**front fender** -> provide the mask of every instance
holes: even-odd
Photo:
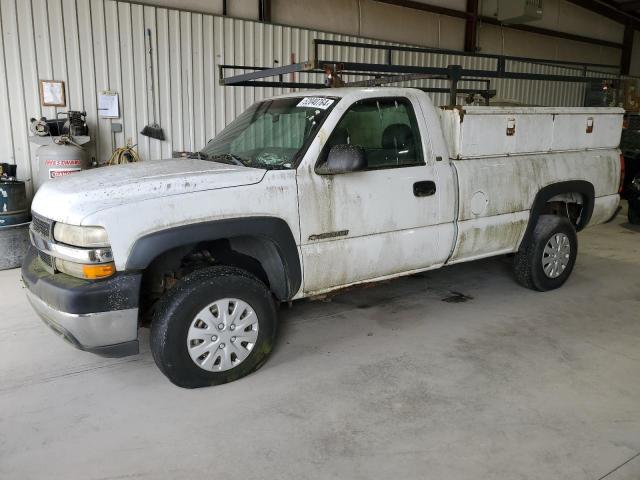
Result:
[[[266,247],[259,249],[273,292],[279,300],[287,300],[293,297],[300,288],[302,280],[302,271],[296,243],[290,228],[284,220],[274,217],[244,217],[240,218],[218,220],[175,227],[148,234],[136,240],[131,249],[126,262],[126,270],[143,270],[158,256],[174,248],[191,244],[222,239],[228,239],[240,245],[244,244],[249,248],[257,250],[250,242],[242,241],[248,238],[259,239]]]

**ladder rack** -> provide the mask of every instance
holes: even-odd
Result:
[[[486,104],[497,92],[491,88],[491,79],[505,78],[510,79],[590,83],[615,82],[621,78],[616,74],[591,68],[616,68],[610,65],[535,59],[524,57],[471,53],[440,49],[318,39],[313,39],[313,56],[311,60],[273,68],[241,65],[219,64],[220,84],[227,86],[271,87],[282,88],[320,88],[350,86],[367,87],[421,80],[428,80],[449,82],[447,86],[437,87],[417,87],[425,92],[449,93],[449,105],[456,105],[457,94],[478,95],[482,96]],[[394,54],[411,53],[485,58],[492,67],[483,69],[462,67],[456,64],[449,64],[445,67],[410,65],[394,62]],[[343,47],[383,51],[384,63],[353,62],[320,58],[320,51],[323,46],[330,47]],[[564,73],[535,73],[514,71],[508,68],[513,62],[562,69]],[[324,83],[309,80],[295,79],[285,80],[284,76],[297,73],[303,75],[324,74]],[[244,70],[241,74],[225,76],[228,70]],[[351,76],[366,77],[361,80],[347,81],[342,78]],[[473,85],[461,87],[462,82]]]

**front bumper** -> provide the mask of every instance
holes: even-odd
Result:
[[[141,277],[140,273],[119,273],[105,280],[93,281],[77,279],[61,273],[52,274],[45,269],[38,258],[35,248],[31,247],[22,265],[22,277],[27,290],[27,296],[34,309],[47,325],[77,348],[108,357],[121,357],[138,353],[138,301]]]

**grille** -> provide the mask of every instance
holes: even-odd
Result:
[[[53,221],[50,220],[32,213],[32,219],[30,228],[33,233],[49,240],[53,240],[53,233],[52,229],[53,225]],[[48,254],[38,250],[37,253],[41,263],[45,269],[51,273],[55,273],[55,258]]]
[[[40,260],[44,265],[45,269],[46,269],[51,272],[55,272],[55,261],[53,257],[45,253],[38,251],[38,256]]]
[[[32,213],[31,229],[36,233],[48,239],[52,239],[52,221],[36,215]]]

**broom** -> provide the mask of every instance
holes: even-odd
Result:
[[[146,30],[146,34],[149,46],[148,50],[149,64],[149,70],[151,74],[151,90],[153,106],[153,114],[152,123],[145,126],[140,133],[145,136],[163,141],[165,137],[162,129],[156,121],[156,101],[154,81],[153,61],[152,52],[152,44],[151,31],[148,27]]]

